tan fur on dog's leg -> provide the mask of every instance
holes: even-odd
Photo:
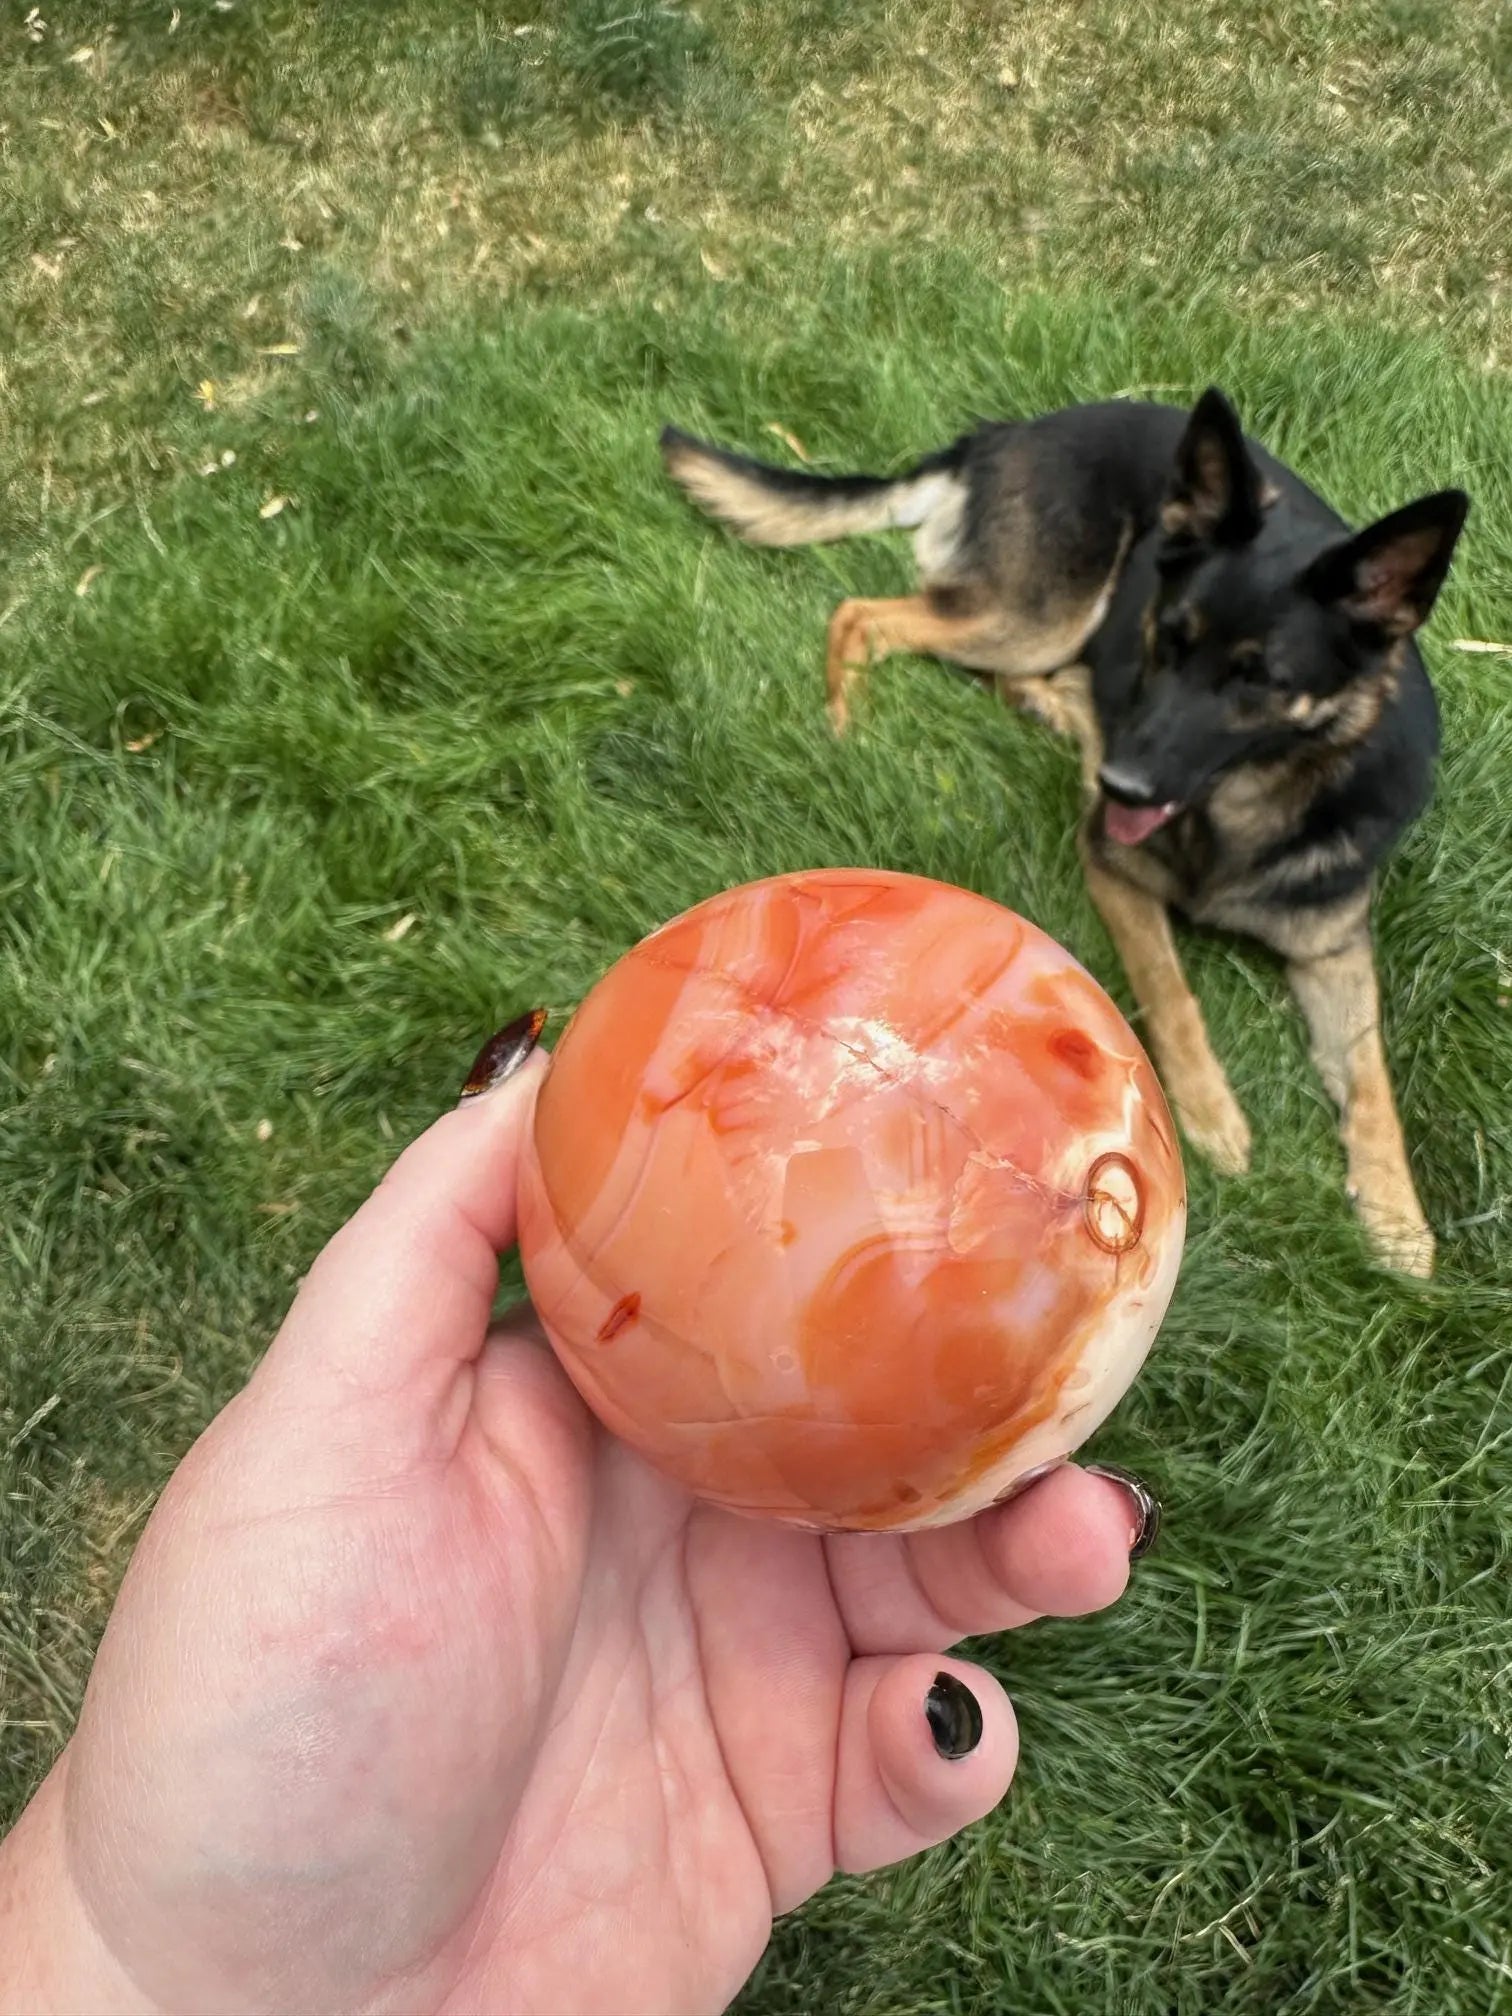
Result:
[[[1210,1044],[1202,1014],[1181,967],[1167,909],[1156,897],[1111,873],[1093,857],[1084,827],[1078,840],[1088,890],[1121,959],[1145,1021],[1144,1035],[1161,1082],[1189,1140],[1223,1173],[1236,1174],[1248,1169],[1251,1145],[1250,1128]],[[1077,743],[1086,801],[1094,802],[1103,746],[1086,667],[1073,664],[1047,680],[1000,681],[1005,697],[1030,709]]]
[[[857,599],[847,599],[839,604],[832,614],[827,635],[826,668],[827,708],[832,729],[837,736],[845,733],[849,725],[851,696],[874,657],[872,644],[861,613],[867,605]]]
[[[1378,987],[1369,937],[1364,935],[1337,953],[1288,965],[1289,978],[1309,1026],[1314,1060],[1324,1084],[1339,1111],[1351,1196],[1373,1244],[1388,1267],[1424,1277],[1433,1271],[1435,1244],[1415,1190],[1380,1039]]]
[[[1090,676],[1084,666],[1075,663],[1051,675],[1021,676],[1002,674],[995,681],[1001,701],[1035,717],[1057,733],[1073,741],[1078,748],[1083,786],[1090,805],[1096,794],[1098,769],[1102,760],[1102,740],[1091,697]]]
[[[939,613],[923,595],[877,599],[850,598],[838,604],[829,623],[826,658],[826,677],[829,717],[836,734],[843,734],[848,726],[852,697],[867,668],[896,651],[909,651],[974,668],[1000,644],[1000,624],[992,618],[950,616]]]
[[[1181,968],[1167,910],[1161,902],[1099,866],[1084,847],[1083,862],[1089,891],[1120,956],[1145,1020],[1144,1035],[1161,1082],[1189,1140],[1221,1172],[1234,1175],[1248,1169],[1251,1144],[1250,1128],[1212,1049],[1199,1006]]]

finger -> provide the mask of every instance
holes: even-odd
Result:
[[[999,1683],[981,1668],[933,1655],[917,1654],[899,1659],[871,1658],[853,1660],[847,1675],[838,1742],[834,1823],[836,1864],[843,1872],[860,1873],[903,1859],[943,1841],[991,1811],[1005,1795],[1017,1761],[1018,1735],[1011,1704]]]
[[[514,1240],[518,1163],[545,1064],[539,1057],[530,1059],[503,1086],[445,1115],[405,1150],[367,1201],[326,1246],[312,1267],[266,1360],[273,1377],[296,1373],[305,1392],[325,1381],[350,1396],[406,1396],[425,1404],[415,1382],[436,1389],[481,1352],[498,1284],[498,1255]]]
[[[1127,1586],[1131,1555],[1144,1524],[1144,1512],[1127,1486],[1067,1463],[1009,1502],[958,1525],[905,1536],[841,1535],[827,1541],[835,1596],[854,1651],[863,1654],[946,1648],[967,1637],[1016,1628],[1041,1615],[1085,1615],[1115,1602]]]

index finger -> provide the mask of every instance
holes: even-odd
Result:
[[[1106,1607],[1123,1595],[1143,1519],[1129,1488],[1066,1463],[1014,1499],[960,1524],[903,1536],[839,1535],[826,1540],[835,1597],[855,1653],[942,1651],[963,1639],[1018,1627],[1042,1615],[1081,1615]]]

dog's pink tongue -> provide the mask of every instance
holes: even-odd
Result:
[[[1152,807],[1129,807],[1107,798],[1105,802],[1105,830],[1109,838],[1119,844],[1136,847],[1171,818],[1179,808],[1175,803]]]

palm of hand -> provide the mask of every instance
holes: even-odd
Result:
[[[370,2011],[719,2011],[760,1956],[773,1912],[791,1908],[841,1867],[872,1867],[940,1839],[995,1803],[1013,1766],[1012,1713],[987,1675],[971,1676],[987,1728],[971,1757],[945,1765],[932,1748],[922,1706],[942,1648],[964,1634],[1112,1600],[1126,1576],[1129,1508],[1117,1488],[1068,1470],[971,1529],[902,1540],[826,1541],[700,1508],[595,1429],[541,1342],[497,1335],[479,1352],[492,1286],[476,1226],[409,1227],[404,1187],[432,1182],[421,1143],[321,1262],[250,1388],[212,1426],[170,1485],[123,1587],[69,1759],[66,1795],[74,1875],[98,1930],[153,2005],[187,2010]],[[375,1349],[353,1305],[353,1254],[386,1211],[426,1257],[425,1288],[399,1316],[430,1336],[393,1345],[394,1286],[369,1282],[388,1340]],[[454,1116],[473,1128],[485,1163],[501,1151],[474,1116]],[[437,1238],[458,1296],[435,1294]]]

